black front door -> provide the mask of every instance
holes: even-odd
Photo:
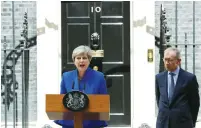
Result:
[[[61,10],[62,14],[62,72],[72,70],[75,68],[72,61],[72,53],[73,49],[80,45],[86,45],[90,46],[91,40],[91,33],[97,32],[100,36],[100,49],[104,50],[103,68],[103,72],[112,71],[106,76],[112,80],[112,86],[108,90],[111,100],[110,118],[109,125],[112,126],[130,126],[131,113],[130,94],[131,87],[130,82],[130,71],[126,71],[123,69],[129,69],[130,65],[130,2],[120,2],[122,1],[114,2],[100,2],[62,2],[62,6]]]

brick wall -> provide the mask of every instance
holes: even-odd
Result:
[[[201,55],[201,34],[200,36],[201,30],[201,2],[195,2],[195,13],[193,13],[193,2],[191,1],[178,1],[177,4],[177,10],[176,7],[176,2],[174,1],[159,1],[155,2],[155,22],[156,34],[159,38],[160,34],[160,8],[161,4],[163,4],[165,9],[166,9],[166,15],[168,26],[169,28],[170,26],[171,37],[172,35],[170,42],[171,44],[175,44],[176,42],[179,44],[184,44],[185,42],[185,33],[187,33],[187,44],[193,44],[193,40],[194,35],[192,34],[195,34],[195,41],[194,43],[198,45],[195,46],[195,61],[193,58],[193,45],[189,45],[187,46],[187,50],[186,57],[187,55],[187,60],[185,63],[185,46],[183,45],[178,45],[179,50],[180,49],[182,57],[182,63],[181,67],[185,70],[185,65],[188,66],[186,70],[192,73],[193,73],[193,68],[195,68],[195,75],[197,76],[198,82],[201,89]],[[159,59],[160,57],[159,52],[157,47],[156,49],[156,73],[160,72],[159,71]],[[193,15],[195,15],[195,33],[193,33]],[[200,108],[199,116],[201,119],[201,110]],[[195,63],[195,67],[193,67],[193,60]],[[177,25],[176,23],[177,20]],[[200,93],[201,95],[201,90]]]
[[[4,36],[6,36],[7,48],[8,49],[12,49],[19,45],[20,34],[23,29],[22,26],[23,26],[24,18],[24,13],[28,11],[28,38],[32,38],[30,37],[36,36],[37,31],[36,24],[36,2],[27,1],[17,2],[10,2],[6,1],[8,2],[1,2],[1,43],[1,47],[3,50],[3,42]],[[37,115],[37,66],[36,68],[37,63],[36,59],[37,53],[36,55],[37,48],[38,47],[34,46],[30,48],[29,69],[29,88],[28,105],[28,122],[32,122],[36,121]],[[19,87],[16,91],[18,96],[17,99],[18,104],[17,108],[18,112],[18,121],[21,122],[22,118],[22,65],[21,56],[20,56],[15,66],[16,81],[19,83]],[[9,111],[7,113],[8,122],[12,122],[13,120],[13,103],[11,102]],[[1,102],[1,119],[3,125],[5,118],[4,110],[4,106]],[[15,42],[15,46],[13,43],[13,22],[12,15],[13,17],[12,9],[14,9],[14,24],[15,24],[14,28],[15,32],[14,36]],[[1,68],[2,68],[4,60],[4,53],[1,49]],[[4,91],[4,85],[2,85],[2,91]],[[12,8],[12,4],[14,4],[14,8]],[[11,53],[7,50],[7,54]]]

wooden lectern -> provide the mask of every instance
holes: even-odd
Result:
[[[89,99],[89,103],[88,108],[87,108],[81,112],[73,112],[69,110],[64,107],[62,101],[65,94],[46,94],[46,112],[50,120],[74,120],[74,128],[82,128],[82,121],[85,120],[104,120],[106,121],[110,119],[109,112],[110,114],[110,96],[108,95],[87,95]]]

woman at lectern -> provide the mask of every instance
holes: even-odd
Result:
[[[72,57],[74,64],[76,67],[76,69],[74,70],[63,73],[61,84],[60,91],[61,94],[65,94],[71,91],[76,91],[78,90],[83,92],[86,94],[107,94],[107,90],[106,83],[103,73],[94,70],[89,67],[90,62],[92,58],[92,50],[87,46],[85,46],[81,45],[74,49],[73,54],[72,52]],[[83,123],[83,128],[99,128],[106,127],[107,125],[106,121],[94,120],[84,120]],[[63,127],[61,128],[74,128],[74,124],[73,120],[55,120],[54,122],[59,125]]]

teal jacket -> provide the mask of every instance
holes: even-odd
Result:
[[[103,73],[96,71],[90,68],[87,68],[87,69],[82,80],[79,81],[78,78],[78,71],[76,70],[78,69],[63,73],[60,90],[60,94],[65,94],[71,91],[76,91],[78,90],[83,92],[86,94],[107,94],[107,88],[105,79]],[[83,123],[83,128],[93,128],[106,127],[107,125],[106,121],[94,120],[84,120]],[[54,122],[59,125],[62,126],[64,127],[62,128],[74,128],[74,124],[73,120],[55,120]]]

